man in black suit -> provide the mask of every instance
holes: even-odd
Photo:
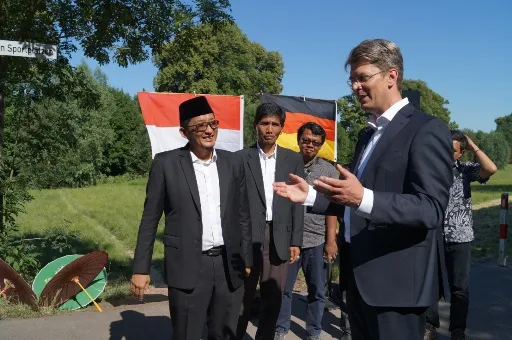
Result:
[[[344,216],[344,242],[341,247],[347,247],[348,251],[340,250],[340,260],[348,267],[347,288],[347,305],[353,340],[403,339],[416,340],[423,339],[425,310],[439,298],[439,264],[443,253],[440,245],[444,212],[448,204],[449,190],[452,180],[452,144],[449,130],[445,123],[414,108],[400,93],[403,76],[403,60],[399,47],[392,42],[381,39],[364,41],[352,50],[346,63],[350,68],[349,84],[364,110],[372,113],[368,121],[370,128],[363,131],[357,144],[351,171],[338,167],[343,179],[320,177],[314,184],[314,190],[301,178],[291,175],[293,183],[276,183],[274,187],[277,193],[295,202],[304,202],[314,213]]]
[[[147,185],[146,196],[133,263],[133,275],[131,281],[131,290],[141,300],[150,283],[149,272],[157,227],[163,211],[166,218],[163,239],[165,250],[164,278],[169,287],[169,298],[174,340],[199,340],[206,320],[210,339],[234,339],[238,315],[243,296],[243,282],[252,265],[252,246],[249,209],[244,166],[240,157],[232,152],[214,149],[219,124],[206,98],[201,96],[186,101],[180,105],[180,133],[189,143],[184,147],[155,155]]]
[[[274,194],[272,186],[273,182],[286,180],[290,172],[304,177],[304,164],[300,154],[288,149],[279,147],[276,142],[283,129],[285,121],[285,113],[281,107],[272,103],[263,103],[257,109],[254,124],[258,137],[257,143],[251,147],[238,152],[244,160],[247,178],[247,187],[249,198],[252,232],[252,239],[254,247],[254,268],[245,283],[245,293],[243,301],[242,312],[238,322],[237,336],[240,340],[244,335],[251,316],[251,308],[258,282],[260,282],[261,306],[260,319],[255,339],[273,339],[280,308],[286,277],[288,263],[294,263],[298,259],[302,242],[304,215],[304,207],[299,204],[294,204],[285,199]]]

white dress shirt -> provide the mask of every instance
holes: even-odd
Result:
[[[394,104],[380,116],[376,118],[374,115],[370,116],[367,122],[367,124],[375,130],[366,147],[356,168],[356,175],[358,179],[360,179],[369,160],[379,140],[383,134],[386,128],[398,112],[401,109],[409,103],[408,98],[404,98]],[[363,187],[364,192],[360,206],[353,212],[368,219],[370,219],[373,206],[374,196],[373,191]],[[345,231],[344,234],[345,240],[350,243],[350,218],[351,208],[346,206],[344,216]],[[316,199],[316,191],[310,187],[310,189],[304,205],[311,206],[314,204],[314,199]]]
[[[265,196],[266,206],[266,221],[272,221],[273,194],[274,196],[273,184],[275,181],[276,159],[277,145],[275,145],[274,150],[271,155],[267,156],[260,147],[257,143],[257,148],[260,160],[260,164],[262,172]]]
[[[218,172],[216,163],[217,155],[214,149],[212,158],[206,161],[200,160],[191,152],[192,161],[198,187],[200,199],[202,223],[203,228],[202,237],[202,250],[205,251],[211,248],[224,245],[222,233],[220,206],[220,192]]]

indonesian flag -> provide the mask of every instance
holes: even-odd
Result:
[[[183,102],[194,97],[196,94],[170,93],[144,92],[138,92],[138,98],[142,113],[148,132],[151,144],[153,158],[158,153],[182,147],[187,144],[187,139],[183,138],[179,131],[180,126],[179,121],[179,105]],[[216,148],[231,151],[236,151],[243,148],[243,126],[244,96],[212,95],[201,95],[206,97],[215,114],[216,119],[219,120],[219,129],[216,144]]]
[[[285,125],[282,132],[277,141],[280,146],[294,150],[299,151],[297,139],[297,130],[304,124],[308,122],[314,122],[322,126],[326,133],[325,143],[319,151],[318,156],[331,161],[336,161],[337,157],[337,105],[335,100],[325,100],[302,97],[285,96],[281,95],[261,94],[260,101],[264,103],[274,103],[282,107],[286,114]]]

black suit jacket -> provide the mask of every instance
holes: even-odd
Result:
[[[182,148],[160,153],[155,155],[148,180],[143,214],[139,228],[138,237],[133,263],[133,273],[149,274],[157,226],[163,212],[165,216],[165,228],[163,238],[165,249],[165,272],[164,279],[169,286],[180,289],[193,289],[200,278],[198,274],[202,247],[202,223],[200,199],[196,179],[189,148],[186,146]],[[229,281],[234,288],[242,285],[245,275],[245,267],[252,267],[252,246],[249,210],[246,187],[246,178],[243,163],[240,157],[234,153],[222,150],[216,150],[220,192],[220,205],[223,240],[226,248],[227,265],[229,270]]]
[[[440,120],[415,109],[412,105],[408,104],[398,112],[389,124],[377,144],[367,163],[363,174],[360,180],[363,186],[374,191],[373,208],[369,219],[364,218],[351,209],[350,224],[351,240],[351,263],[357,285],[362,297],[369,305],[387,307],[427,307],[438,301],[439,294],[439,255],[442,255],[442,229],[445,209],[448,203],[450,187],[452,183],[453,149],[450,133],[446,124]],[[330,202],[319,194],[311,211],[324,214],[343,216],[343,207]],[[365,146],[372,134],[372,130],[367,130],[362,135],[357,145],[352,170],[353,174]]]
[[[252,232],[252,240],[254,244],[261,244],[263,241],[263,233],[266,221],[266,212],[267,208],[272,208],[273,230],[273,240],[278,255],[281,260],[285,261],[289,260],[289,246],[302,246],[304,218],[304,207],[298,204],[294,204],[274,193],[273,200],[273,207],[266,207],[266,203],[261,165],[257,147],[255,143],[252,147],[236,152],[241,156],[244,161],[247,177],[247,188],[249,197]],[[288,181],[291,172],[304,178],[304,163],[301,155],[291,150],[277,146],[276,161],[275,182]]]

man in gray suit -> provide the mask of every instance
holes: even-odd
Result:
[[[261,307],[259,324],[255,339],[273,339],[280,308],[286,277],[288,263],[293,263],[298,260],[302,243],[304,215],[304,207],[299,204],[294,204],[285,199],[274,194],[272,185],[276,181],[285,181],[291,173],[304,177],[304,163],[300,154],[278,146],[276,142],[283,129],[285,121],[285,113],[281,107],[272,103],[263,103],[257,109],[254,124],[258,137],[257,143],[251,147],[238,152],[244,160],[247,178],[247,187],[249,198],[252,232],[254,265],[251,273],[245,283],[245,293],[243,301],[242,313],[239,319],[237,331],[237,336],[240,340],[244,335],[251,316],[251,308],[258,281],[260,281]]]
[[[153,249],[158,224],[163,212],[166,218],[163,239],[165,247],[164,278],[169,287],[169,297],[174,340],[199,340],[206,320],[209,329],[208,339],[234,339],[239,310],[243,295],[243,282],[252,265],[252,248],[249,209],[246,188],[246,180],[243,162],[237,154],[214,148],[219,124],[206,98],[202,96],[186,101],[180,105],[180,132],[189,142],[185,147],[157,154],[154,159],[148,181],[144,209],[140,225],[132,269],[131,290],[141,301],[150,281],[149,274]]]

